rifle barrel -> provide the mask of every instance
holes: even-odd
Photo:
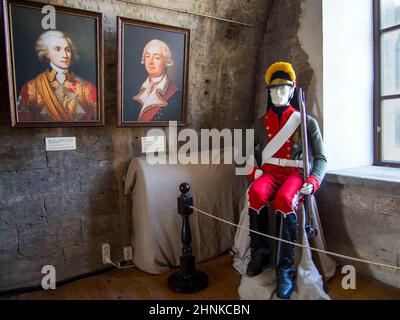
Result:
[[[308,146],[307,124],[306,110],[305,101],[305,96],[304,92],[300,87],[298,96],[300,109],[301,121],[302,145],[303,161],[304,179],[307,179],[309,177],[310,173],[309,159]]]
[[[303,158],[303,162],[304,180],[308,178],[310,174],[310,169],[308,147],[307,122],[306,110],[305,99],[305,93],[300,87],[298,96],[301,118],[302,147]],[[322,278],[324,291],[327,293],[329,290],[325,273],[319,254],[312,250],[312,259],[314,263]],[[311,196],[304,196],[304,206],[305,212],[306,228],[309,224],[314,229],[314,223],[313,219],[312,212],[315,213],[312,208],[311,200]],[[309,243],[311,247],[316,247],[316,243],[315,239],[307,234]],[[317,221],[321,232],[322,230],[318,215],[317,217]],[[322,239],[324,244],[323,234],[320,232]]]

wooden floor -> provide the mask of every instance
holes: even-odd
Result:
[[[151,275],[136,268],[121,270],[117,270],[73,282],[59,287],[55,290],[41,291],[0,298],[11,299],[66,299],[101,300],[105,299],[138,300],[151,300],[155,299],[162,300],[239,300],[237,290],[240,283],[240,275],[233,269],[229,255],[224,255],[211,261],[197,265],[198,269],[207,273],[210,284],[208,288],[199,293],[183,295],[170,291],[167,286],[167,279],[175,270],[159,275]],[[330,295],[333,299],[343,300],[400,299],[400,289],[393,288],[374,280],[361,275],[357,275],[357,290],[342,290],[341,285],[342,274],[338,273],[329,283]]]

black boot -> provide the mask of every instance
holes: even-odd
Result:
[[[251,259],[247,267],[246,274],[250,277],[256,276],[261,273],[265,265],[267,265],[270,259],[270,252],[271,254],[269,239],[263,236],[250,232],[250,237]],[[254,209],[249,209],[249,225],[250,229],[263,233],[268,233],[268,207],[264,207],[258,214]]]
[[[276,291],[278,297],[282,299],[289,299],[294,289],[295,270],[294,265],[294,246],[283,242],[277,242],[276,265],[277,286]],[[278,212],[277,215],[277,226],[278,230],[277,234],[279,238],[293,242],[295,242],[296,238],[298,225],[296,219],[296,215],[293,213],[287,215],[283,218],[283,214]]]

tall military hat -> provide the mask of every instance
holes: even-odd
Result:
[[[278,62],[271,65],[267,70],[265,74],[265,82],[267,87],[275,86],[280,85],[286,85],[295,86],[296,80],[296,75],[293,68],[291,64],[286,62]]]

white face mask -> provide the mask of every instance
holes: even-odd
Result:
[[[273,104],[277,107],[282,107],[288,105],[292,96],[294,88],[288,85],[282,85],[280,86],[271,87],[270,89],[271,99]]]

